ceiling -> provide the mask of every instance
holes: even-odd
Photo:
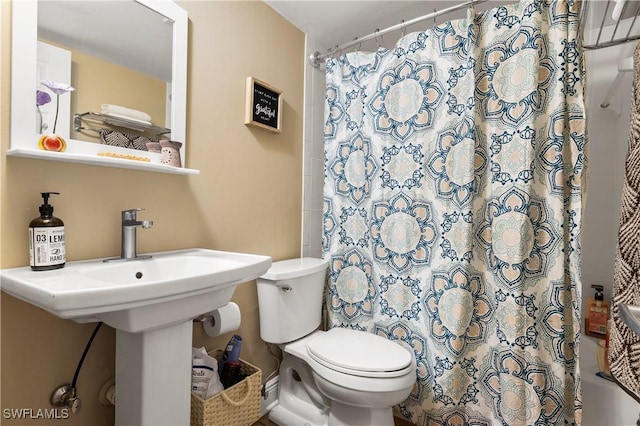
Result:
[[[415,0],[411,1],[359,0],[325,1],[313,0],[263,0],[281,15],[326,49],[352,41],[357,37],[361,38],[373,33],[378,29],[382,30],[412,19],[432,13],[436,10],[440,10],[463,3],[466,0]],[[516,2],[517,0],[506,1],[490,0],[474,6],[477,12],[502,5]],[[466,13],[466,8],[436,18],[436,24],[464,17]],[[434,27],[433,21],[424,21],[406,28],[408,32]],[[381,45],[391,47],[401,35],[393,33],[382,37]],[[376,41],[360,47],[364,50],[375,48]]]

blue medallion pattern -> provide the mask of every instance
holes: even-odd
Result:
[[[489,326],[495,311],[493,298],[480,273],[476,272],[469,272],[461,266],[457,266],[450,271],[435,271],[432,276],[432,281],[426,292],[422,302],[428,315],[428,327],[431,337],[451,353],[457,356],[464,354],[468,346],[478,345],[487,341]]]
[[[581,78],[580,71],[580,53],[577,40],[563,42],[564,48],[563,52],[560,55],[563,61],[560,65],[567,69],[566,74],[558,79],[565,84],[564,85],[563,92],[573,96],[577,95],[576,85],[580,82]]]
[[[407,58],[395,68],[384,72],[379,78],[377,91],[370,102],[369,107],[373,115],[373,123],[377,132],[389,134],[401,142],[405,141],[415,132],[425,130],[433,126],[436,116],[436,108],[443,97],[444,89],[437,76],[435,63],[417,63]]]
[[[505,131],[501,134],[491,136],[492,142],[490,146],[491,156],[491,162],[492,182],[498,182],[502,184],[521,182],[526,184],[533,179],[534,159],[533,161],[534,144],[536,132],[527,125],[523,130],[517,130],[510,132]]]
[[[359,204],[370,194],[371,188],[371,180],[377,168],[371,149],[371,142],[360,134],[356,134],[350,141],[339,144],[335,158],[329,168],[329,171],[335,179],[336,183],[335,191],[339,194],[349,197],[354,203]]]
[[[477,103],[485,120],[498,120],[507,125],[519,125],[534,116],[545,112],[549,101],[551,87],[555,84],[558,67],[549,51],[548,41],[542,34],[540,29],[526,25],[520,25],[517,32],[503,43],[497,43],[485,52],[476,81]]]
[[[391,275],[380,277],[380,303],[381,313],[392,318],[404,318],[408,320],[418,320],[420,311],[419,302],[420,295],[422,291],[420,287],[420,281],[409,277],[401,279],[396,276]]]
[[[367,213],[364,208],[358,208],[350,207],[342,209],[344,210],[340,216],[340,229],[339,233],[340,237],[340,243],[347,247],[355,245],[364,248],[368,246],[369,238],[369,228],[368,224]]]
[[[402,58],[408,55],[413,54],[426,48],[429,35],[424,32],[420,32],[415,38],[407,39],[405,40],[410,44],[404,45],[399,42],[393,52],[397,58]]]
[[[417,379],[408,399],[396,407],[395,414],[422,426],[575,425],[581,422],[580,372],[577,358],[580,335],[580,241],[588,160],[584,90],[584,60],[578,37],[579,2],[570,0],[520,0],[517,4],[502,6],[406,35],[391,49],[350,53],[326,61],[325,144],[325,172],[322,246],[324,257],[330,260],[325,299],[329,325],[374,333],[405,347],[415,355]]]
[[[437,356],[435,360],[434,395],[434,401],[440,402],[445,406],[451,405],[458,406],[478,403],[477,397],[479,390],[477,386],[477,374],[478,370],[475,366],[475,358],[463,358],[459,361],[454,361],[447,358],[441,359]]]
[[[432,249],[437,237],[436,225],[433,218],[432,207],[428,202],[411,200],[407,195],[401,193],[386,201],[375,202],[373,208],[373,217],[371,223],[371,234],[374,258],[398,273],[406,272],[415,266],[428,264],[432,255]]]
[[[328,139],[335,137],[337,130],[338,123],[341,121],[345,114],[344,107],[340,104],[339,95],[339,90],[337,87],[327,86],[326,95],[325,117],[324,132],[324,137]]]
[[[435,27],[433,31],[438,44],[438,50],[441,55],[455,55],[461,59],[469,58],[468,57],[472,49],[472,40],[470,36],[473,26],[466,25],[465,21],[460,20],[445,23]]]
[[[449,76],[447,83],[449,88],[448,93],[447,104],[448,108],[447,113],[460,116],[467,112],[472,110],[475,105],[475,100],[473,96],[468,95],[474,91],[469,89],[473,87],[474,82],[472,73],[476,62],[471,58],[467,62],[462,64],[456,68],[449,69]],[[467,94],[468,98],[463,97]]]
[[[573,282],[567,287],[563,281],[554,281],[545,293],[544,298],[544,303],[541,307],[541,317],[542,331],[550,338],[544,341],[554,358],[572,365],[576,361],[577,353],[577,349],[576,336],[571,332],[566,332],[563,326],[567,321],[565,317],[569,312],[573,312],[576,307],[573,305],[576,298],[576,286]]]
[[[508,289],[525,289],[537,284],[539,278],[548,276],[548,272],[554,265],[555,260],[559,253],[556,252],[561,237],[558,233],[559,225],[555,221],[547,201],[515,187],[498,196],[490,198],[482,212],[482,218],[478,226],[477,235],[479,244],[483,249],[487,265],[496,275],[500,282],[506,285]]]
[[[546,175],[551,190],[555,193],[564,193],[566,188],[570,189],[572,195],[579,195],[583,189],[582,181],[584,180],[583,173],[585,165],[586,145],[586,127],[584,111],[576,108],[568,110],[559,110],[550,114],[547,138],[543,142],[538,157],[542,169]],[[566,123],[566,115],[570,116],[570,123]],[[572,165],[570,170],[565,169],[566,164]],[[571,159],[566,157],[567,153],[572,153]]]
[[[464,213],[455,211],[451,213],[443,213],[443,222],[441,226],[443,235],[442,242],[440,245],[442,252],[442,256],[450,259],[453,261],[459,261],[470,262],[473,258],[473,216],[471,212]]]
[[[508,426],[520,424],[530,424],[538,426],[543,426],[562,423],[563,394],[560,392],[562,380],[554,375],[550,368],[549,364],[537,357],[529,355],[527,352],[507,349],[491,348],[487,356],[486,369],[481,372],[480,383],[482,387],[480,395],[489,401],[494,411],[495,416],[503,426]]]
[[[500,28],[504,25],[510,29],[517,24],[522,23],[519,17],[515,15],[510,15],[508,9],[505,7],[499,7],[493,16],[496,18],[496,28]]]
[[[536,325],[538,323],[536,315],[538,309],[535,305],[535,296],[531,295],[527,296],[523,294],[508,293],[501,289],[496,292],[496,301],[499,305],[501,309],[497,312],[497,336],[502,344],[513,347],[517,346],[523,349],[527,347],[537,348],[537,341],[538,333]]]
[[[378,70],[385,55],[389,54],[390,51],[386,49],[381,49],[373,54],[363,54],[350,56],[344,55],[337,59],[337,64],[341,70],[343,80],[350,80],[357,84],[359,84],[365,79],[367,75]]]
[[[352,250],[341,255],[331,256],[328,284],[328,306],[334,312],[338,313],[348,320],[372,318],[375,303],[379,293],[373,281],[373,272],[372,263],[356,250]]]
[[[364,110],[366,96],[364,91],[359,89],[355,89],[346,94],[345,106],[347,113],[346,118],[347,122],[346,125],[348,130],[358,130],[362,126],[365,113],[365,108]]]
[[[475,194],[480,191],[487,163],[486,155],[481,145],[481,138],[477,137],[472,123],[467,120],[463,120],[452,127],[446,129],[438,134],[437,144],[428,162],[427,170],[435,180],[436,192],[440,198],[449,199],[460,207],[468,205],[472,200]]]
[[[323,219],[322,242],[322,247],[323,255],[326,255],[329,251],[330,244],[331,240],[331,236],[336,228],[337,224],[335,219],[333,215],[333,204],[331,199],[325,197],[323,200]]]
[[[387,187],[391,189],[403,188],[409,190],[415,187],[420,187],[423,176],[422,165],[424,156],[421,145],[415,146],[409,143],[407,146],[399,146],[393,145],[389,147],[383,147],[381,180],[382,178],[382,187]]]

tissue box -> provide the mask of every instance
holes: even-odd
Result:
[[[191,426],[250,426],[260,418],[260,402],[262,379],[262,371],[257,367],[240,359],[240,373],[246,377],[236,384],[205,401],[192,393],[191,398],[191,417],[190,422]],[[220,362],[224,352],[221,348],[208,353]]]

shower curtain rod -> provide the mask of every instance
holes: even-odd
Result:
[[[314,67],[320,67],[320,61],[333,54],[342,50],[350,48],[363,42],[371,40],[391,32],[404,29],[409,26],[426,20],[433,19],[438,17],[464,8],[471,7],[473,8],[476,4],[480,4],[489,1],[487,0],[469,0],[462,3],[440,10],[436,10],[432,13],[415,18],[387,28],[382,30],[378,30],[366,36],[360,38],[356,38],[352,41],[328,49],[326,53],[321,53],[317,51],[310,55],[309,60]]]

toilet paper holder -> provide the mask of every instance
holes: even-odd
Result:
[[[211,312],[200,315],[192,320],[195,322],[209,322],[213,323],[214,320],[213,315]]]
[[[237,330],[240,326],[241,320],[241,314],[238,305],[233,302],[229,302],[229,303],[217,309],[200,315],[194,319],[194,321],[201,322],[204,330],[207,335],[211,337],[216,337],[222,334]]]

